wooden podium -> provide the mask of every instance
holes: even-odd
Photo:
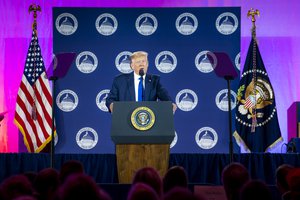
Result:
[[[135,172],[141,168],[146,167],[152,167],[156,169],[162,177],[165,174],[168,168],[169,162],[170,142],[171,143],[175,135],[173,115],[171,102],[114,102],[114,111],[112,115],[112,120],[111,137],[116,145],[116,151],[118,174],[119,183],[131,183]],[[141,115],[146,125],[137,126],[135,122],[139,121],[139,117]],[[153,123],[151,128],[147,127],[147,122],[149,122],[152,121]],[[139,130],[141,129],[148,129],[146,130]]]

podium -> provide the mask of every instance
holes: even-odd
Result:
[[[131,183],[135,172],[141,168],[146,167],[152,167],[156,169],[162,177],[166,173],[169,163],[170,144],[175,136],[173,112],[172,109],[172,103],[165,101],[144,101],[142,102],[114,102],[114,106],[112,116],[112,120],[111,137],[116,146],[116,152],[118,173],[119,183]]]

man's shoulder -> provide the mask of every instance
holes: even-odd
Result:
[[[131,76],[131,74],[120,74],[116,76],[115,79],[118,80],[126,80],[130,78]]]

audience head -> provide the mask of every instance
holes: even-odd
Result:
[[[241,200],[272,200],[272,195],[270,190],[267,185],[263,182],[259,180],[250,180],[245,184],[241,190],[240,197]]]
[[[15,175],[10,177],[5,180],[4,181],[1,186],[2,196],[3,199],[6,200],[11,200],[21,196],[27,195],[32,196],[33,194],[33,189],[31,183],[26,176],[22,175]]]
[[[31,184],[33,185],[35,181],[37,174],[38,173],[31,171],[29,171],[22,174],[26,177],[27,177]]]
[[[94,180],[90,177],[84,174],[74,174],[69,176],[61,186],[58,191],[58,199],[65,200],[80,200],[84,199],[93,200],[111,200],[110,196],[105,192],[101,189],[98,186]]]
[[[292,166],[287,164],[283,164],[278,167],[276,171],[276,185],[281,194],[285,193],[285,192],[289,191],[289,188],[287,180],[287,176],[290,171],[295,168]]]
[[[174,187],[166,193],[164,194],[163,199],[164,200],[204,200],[204,198],[199,196],[194,195],[188,188],[178,187]]]
[[[143,183],[137,183],[133,185],[132,186],[128,194],[127,200],[158,200],[160,199],[158,195],[154,189],[150,187],[150,186]]]
[[[291,169],[288,174],[286,179],[287,179],[288,184],[290,192],[291,198],[292,199],[300,199],[300,168],[293,168],[295,169]]]
[[[35,187],[37,194],[38,192],[38,199],[44,199],[42,200],[51,199],[53,195],[57,189],[59,185],[59,176],[58,171],[52,168],[48,168],[41,170],[37,175],[36,180],[35,178],[34,189]]]
[[[188,184],[188,179],[185,171],[183,167],[179,166],[173,166],[168,170],[163,178],[163,191],[166,192],[175,187],[176,186],[187,188]]]
[[[84,168],[81,162],[76,160],[67,160],[62,166],[60,170],[60,175],[59,173],[61,183],[65,183],[64,182],[68,177],[69,176],[73,174],[83,174],[84,172]]]
[[[250,177],[248,171],[242,164],[238,163],[231,163],[223,169],[222,176],[222,180],[225,192],[228,200],[232,200],[239,199],[239,194],[242,187],[246,182],[250,180]]]
[[[150,167],[147,167],[139,169],[134,176],[132,184],[140,183],[144,183],[148,185],[154,189],[159,196],[161,196],[162,192],[162,182],[161,178],[158,173],[154,168]]]

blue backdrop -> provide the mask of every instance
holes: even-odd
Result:
[[[163,84],[168,90],[178,107],[174,117],[176,133],[171,146],[171,153],[228,153],[229,134],[228,129],[228,101],[231,101],[233,115],[236,103],[236,94],[239,78],[235,79],[231,85],[232,91],[230,99],[226,96],[227,88],[226,81],[215,74],[214,67],[220,62],[213,52],[227,52],[237,72],[239,73],[240,63],[240,7],[223,7],[221,8],[53,8],[54,44],[54,53],[65,52],[76,52],[76,57],[67,75],[56,82],[54,99],[55,103],[55,113],[57,133],[56,148],[56,153],[115,153],[114,145],[110,138],[111,116],[104,104],[108,92],[111,86],[113,77],[121,73],[130,73],[129,57],[133,51],[143,50],[149,52],[149,73],[160,75]]]

